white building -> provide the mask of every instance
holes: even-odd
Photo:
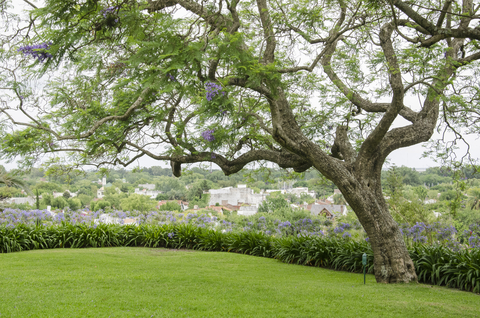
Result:
[[[254,193],[252,189],[246,187],[246,185],[238,185],[237,188],[230,187],[219,189],[213,189],[209,190],[210,198],[209,205],[216,205],[217,203],[220,205],[227,205],[225,204],[237,205],[244,204],[257,205],[261,204],[266,198],[268,194],[263,192],[259,193]]]
[[[143,188],[149,190],[154,190],[155,188],[155,184],[139,184],[138,186],[139,188]]]
[[[266,190],[266,193],[270,194],[274,192],[279,192],[282,194],[293,194],[297,196],[302,196],[300,195],[305,194],[310,196],[315,199],[316,195],[315,191],[309,191],[307,187],[296,187],[298,188],[278,189],[272,189]]]
[[[135,188],[135,192],[134,193],[136,194],[149,196],[150,198],[155,199],[158,194],[162,193],[161,191],[153,190],[144,189],[140,190],[139,188]]]
[[[36,198],[32,197],[28,196],[30,197],[13,197],[5,199],[4,202],[8,204],[23,204],[27,203],[33,206],[36,204]],[[39,196],[40,198],[42,197],[40,196]]]
[[[248,206],[241,206],[239,210],[237,211],[237,215],[250,216],[256,214],[258,211],[258,206],[256,205],[252,205]]]

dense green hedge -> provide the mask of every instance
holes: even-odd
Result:
[[[308,236],[275,238],[256,232],[235,232],[223,233],[209,229],[188,225],[167,225],[159,226],[151,225],[131,226],[109,225],[102,224],[97,226],[64,224],[52,227],[20,225],[16,227],[0,227],[0,253],[5,253],[36,249],[133,246],[199,249],[197,250],[234,252],[277,259],[283,262],[302,265],[323,267],[360,273],[363,269],[361,262],[362,254],[367,253],[369,260],[368,272],[373,273],[373,253],[369,244],[363,241],[359,242],[349,239],[341,239],[328,237]],[[443,285],[473,292],[480,293],[480,248],[453,251],[443,246],[430,246],[418,244],[409,251],[414,262],[419,281],[430,284]]]

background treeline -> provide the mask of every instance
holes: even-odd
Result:
[[[245,169],[234,175],[226,176],[220,171],[196,167],[186,170],[180,178],[173,177],[171,169],[157,166],[135,170],[117,169],[95,171],[68,169],[58,166],[54,169],[33,168],[22,177],[34,196],[38,193],[43,198],[39,200],[39,208],[43,209],[49,205],[56,209],[63,209],[67,207],[71,209],[88,208],[94,210],[104,210],[115,209],[147,211],[155,209],[158,200],[184,200],[190,202],[189,206],[197,205],[201,208],[208,205],[209,196],[205,192],[212,189],[246,184],[258,193],[263,189],[280,189],[284,187],[306,187],[316,192],[319,199],[332,198],[335,204],[345,204],[342,194],[334,194],[335,185],[314,171],[298,174],[279,169],[265,168],[254,170]],[[442,167],[429,168],[421,172],[411,168],[394,166],[382,172],[382,182],[384,193],[393,216],[400,223],[414,224],[418,222],[431,223],[442,219],[447,219],[459,228],[480,221],[479,211],[480,207],[480,177],[474,167],[468,166],[458,170]],[[148,197],[134,194],[134,189],[145,183],[155,184],[155,190],[163,192],[153,200]],[[19,188],[4,186],[0,188],[0,198],[19,197],[28,195]],[[106,176],[105,197],[99,201],[93,201],[97,196],[97,191],[102,185],[97,182]],[[291,196],[276,197],[275,200],[288,199],[292,203],[301,203],[306,200]],[[171,210],[179,210],[179,206],[172,204],[163,207]],[[65,193],[62,197],[52,198],[53,191]],[[37,207],[21,204],[13,207],[28,209]],[[66,190],[77,193],[77,197],[71,198]],[[288,207],[277,201],[275,205]]]

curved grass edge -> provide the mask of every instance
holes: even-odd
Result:
[[[262,257],[273,258],[285,263],[318,267],[358,273],[363,272],[362,255],[366,253],[370,261],[366,271],[373,274],[373,252],[368,242],[317,236],[291,236],[278,238],[254,231],[224,233],[210,229],[187,224],[141,225],[121,225],[107,224],[93,225],[65,223],[59,226],[34,226],[21,224],[15,227],[0,226],[0,253],[7,253],[39,249],[100,247],[161,247],[178,249],[182,248],[209,251],[233,252]],[[453,251],[441,245],[429,245],[417,244],[408,250],[415,266],[419,282],[428,284],[451,287],[480,294],[480,248]]]

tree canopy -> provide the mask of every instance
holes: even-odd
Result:
[[[375,254],[375,273],[378,281],[391,282],[416,280],[415,273],[398,228],[388,211],[381,189],[381,167],[391,151],[429,140],[436,129],[449,127],[460,137],[459,125],[471,133],[477,132],[479,90],[477,80],[480,49],[479,4],[472,0],[457,1],[343,0],[292,1],[288,0],[266,1],[215,0],[211,2],[188,0],[77,0],[46,0],[42,6],[36,7],[30,2],[29,19],[18,23],[6,8],[8,1],[1,2],[2,11],[11,31],[2,36],[2,82],[5,93],[2,98],[2,158],[20,157],[29,166],[46,153],[66,153],[68,162],[78,165],[127,165],[144,156],[170,161],[174,176],[180,176],[182,165],[197,162],[214,162],[228,175],[239,171],[249,163],[268,161],[301,173],[313,167],[337,185],[367,231]],[[42,89],[35,89],[34,80]]]

